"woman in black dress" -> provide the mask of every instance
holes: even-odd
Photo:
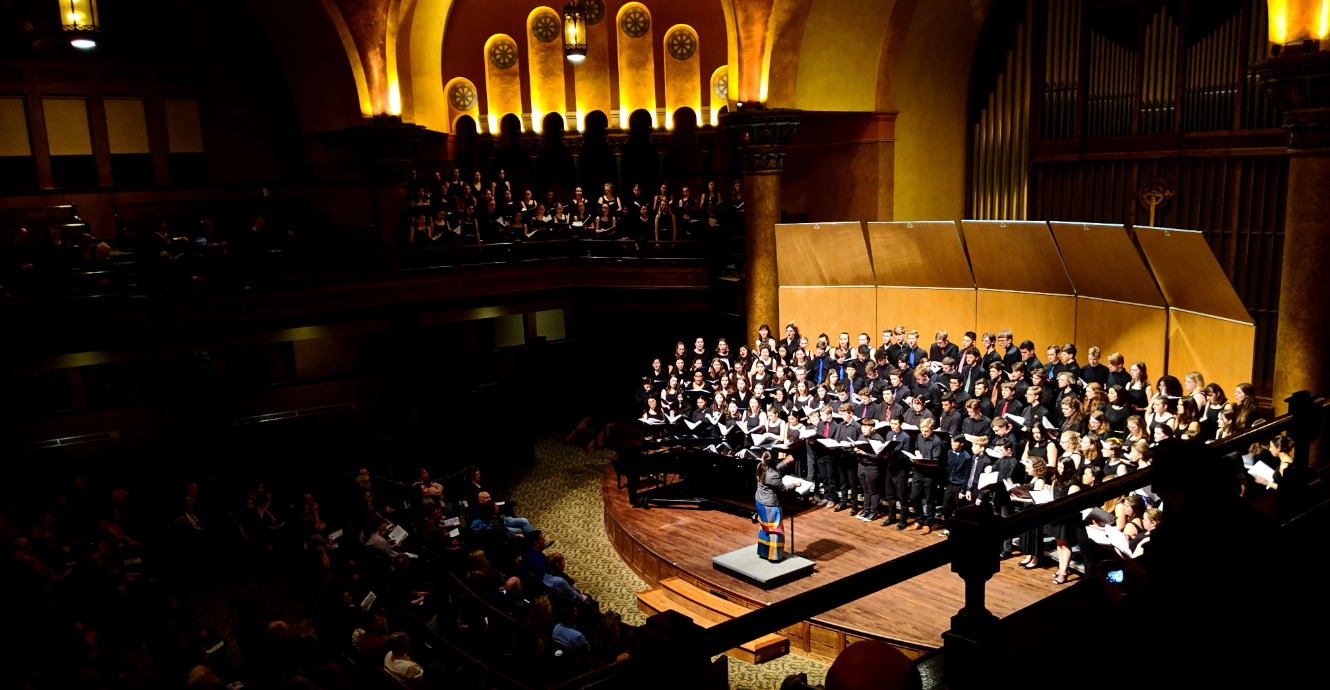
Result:
[[[1055,521],[1050,527],[1050,531],[1055,541],[1055,551],[1059,567],[1053,578],[1055,584],[1066,584],[1068,577],[1068,570],[1071,558],[1071,544],[1077,541],[1077,533],[1080,513],[1074,513],[1072,517]],[[1079,491],[1077,462],[1071,454],[1064,439],[1063,447],[1069,454],[1058,461],[1056,476],[1052,483],[1053,500],[1063,498]]]
[[[1144,413],[1147,409],[1150,401],[1154,396],[1154,390],[1149,382],[1146,364],[1142,361],[1136,361],[1129,367],[1130,379],[1125,388],[1131,408],[1140,413]]]
[[[1106,396],[1108,404],[1103,411],[1109,428],[1109,436],[1120,439],[1126,437],[1126,420],[1132,413],[1125,389],[1120,385],[1114,385],[1108,389]]]

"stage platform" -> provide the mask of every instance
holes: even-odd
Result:
[[[757,528],[750,519],[720,511],[683,507],[632,508],[625,489],[617,488],[613,467],[607,464],[602,479],[605,528],[620,557],[654,588],[664,578],[677,577],[752,610],[945,539],[939,531],[926,535],[912,528],[904,531],[858,520],[828,507],[796,509],[796,554],[812,562],[813,574],[767,589],[744,578],[713,568],[713,555],[755,549]],[[917,658],[942,648],[941,634],[950,627],[950,619],[963,605],[963,581],[945,566],[778,632],[789,638],[791,651],[829,662],[848,645],[863,639],[883,640]],[[987,609],[1003,618],[1066,588],[1051,583],[1052,567],[1028,570],[1017,567],[1019,557],[1006,560],[987,586]]]
[[[796,555],[786,554],[782,560],[774,563],[759,557],[753,544],[716,556],[711,559],[713,568],[753,583],[764,589],[770,589],[811,574],[816,565],[809,560]]]

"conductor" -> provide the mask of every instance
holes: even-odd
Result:
[[[784,533],[778,492],[787,487],[781,469],[792,462],[792,458],[773,464],[771,453],[765,450],[761,455],[756,471],[757,486],[755,495],[756,515],[759,526],[757,551],[760,558],[773,562],[780,562],[784,556]],[[791,479],[795,483],[802,483],[803,480]]]

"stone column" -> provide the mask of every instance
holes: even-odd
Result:
[[[573,187],[582,186],[581,156],[585,142],[583,136],[579,134],[564,134],[564,143],[572,160],[573,172]],[[565,198],[571,194],[564,193]],[[565,190],[570,192],[573,190]]]
[[[716,133],[711,127],[707,126],[696,133],[696,139],[700,150],[702,169],[702,190],[705,190],[706,183],[714,180],[714,156]]]
[[[624,155],[627,149],[629,141],[629,135],[625,133],[607,134],[607,143],[613,155],[615,170],[615,186],[616,194],[622,195],[625,191],[624,186]]]
[[[537,189],[543,187],[540,178],[539,157],[542,147],[542,136],[538,134],[525,134],[520,137],[519,142],[521,147],[526,155],[528,163],[528,171],[522,184],[532,190],[534,195]],[[521,188],[515,186],[513,192],[515,200],[520,200],[522,196]]]
[[[756,333],[761,324],[769,325],[773,333],[780,331],[778,303],[779,296],[774,225],[781,220],[781,174],[785,149],[798,130],[799,111],[779,109],[767,110],[754,108],[727,113],[721,121],[735,141],[743,177],[743,193],[745,208],[745,246],[744,283],[747,332],[746,339]]]
[[[1287,398],[1301,389],[1317,394],[1330,394],[1330,363],[1323,354],[1324,345],[1330,341],[1330,319],[1325,318],[1323,277],[1330,273],[1330,185],[1330,52],[1307,52],[1293,46],[1256,66],[1266,92],[1283,108],[1285,129],[1289,132],[1289,174],[1286,204],[1273,394],[1273,404],[1277,415],[1287,410]]]
[[[407,220],[409,171],[414,167],[421,148],[426,130],[422,126],[402,123],[400,119],[390,116],[379,116],[369,125],[344,131],[352,149],[365,169],[370,189],[374,221],[379,230],[381,244],[390,250],[397,247]]]
[[[673,142],[673,133],[651,133],[650,139],[657,153],[658,165],[658,183],[668,182],[668,155]],[[678,194],[678,189],[671,185],[671,194]]]

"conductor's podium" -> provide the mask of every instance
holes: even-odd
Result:
[[[660,587],[636,594],[639,609],[649,616],[668,610],[672,610],[687,616],[704,629],[748,612],[747,608],[709,593],[679,578],[667,578],[660,581]],[[769,634],[725,652],[727,655],[748,663],[758,664],[786,655],[789,651],[789,642],[787,638],[774,634]]]

